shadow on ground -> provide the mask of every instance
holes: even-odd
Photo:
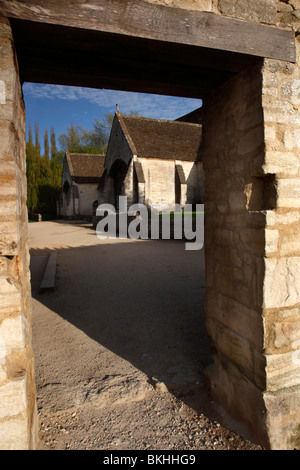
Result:
[[[55,291],[41,294],[38,289],[41,276],[47,258],[44,252],[36,250],[31,252],[32,289],[33,298],[80,331],[100,345],[131,364],[148,376],[150,381],[164,384],[170,392],[184,399],[196,409],[197,405],[193,398],[197,389],[203,389],[203,368],[210,362],[209,346],[205,331],[204,318],[204,251],[186,251],[182,241],[137,241],[129,240],[118,243],[102,243],[94,246],[64,249],[59,249]],[[49,333],[47,328],[38,332],[39,339],[34,340],[58,351],[61,346],[62,361],[67,361],[69,369],[73,369],[76,376],[81,367],[91,367],[84,351],[85,358],[79,357],[83,339],[80,335],[73,333],[72,341],[65,337],[65,324],[59,324]],[[71,350],[75,353],[67,352],[67,342],[72,342]],[[61,334],[62,344],[58,341]]]

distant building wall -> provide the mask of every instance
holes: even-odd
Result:
[[[86,183],[82,184],[78,183],[79,205],[79,217],[86,217],[91,218],[93,214],[93,205],[94,201],[98,200],[98,184],[92,183]]]

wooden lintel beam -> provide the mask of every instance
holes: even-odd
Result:
[[[81,0],[66,1],[54,0],[0,0],[0,14],[6,17],[79,28],[167,42],[191,45],[209,49],[228,51],[255,56],[281,60],[295,62],[295,36],[294,32],[271,26],[225,17],[214,13],[185,10],[167,7],[138,0],[86,0],[83,4]]]

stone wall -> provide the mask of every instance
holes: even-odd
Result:
[[[143,158],[139,158],[140,163],[141,162],[146,182],[145,187],[145,204],[150,207],[152,205],[171,206],[175,205],[175,165],[173,160],[163,160]]]
[[[277,18],[276,19],[277,11],[277,0],[145,0],[154,3],[160,4],[166,6],[194,10],[211,12],[222,15],[246,20],[255,22],[259,22],[269,24],[276,24]],[[290,3],[294,3],[298,0],[294,0],[294,2],[288,2]]]
[[[300,447],[300,336],[299,332],[300,320],[300,214],[300,162],[299,158],[300,138],[299,130],[300,114],[300,73],[298,65],[278,61],[267,60],[240,74],[214,93],[204,107],[203,138],[203,155],[206,178],[206,197],[205,201],[206,223],[205,234],[207,295],[206,299],[207,327],[214,353],[214,365],[207,374],[212,392],[230,414],[245,425],[259,442],[274,449],[291,449]],[[299,42],[297,45],[299,61]]]
[[[214,359],[214,364],[208,374],[211,390],[214,396],[232,416],[245,424],[259,442],[267,443],[264,421],[264,406],[262,395],[265,385],[265,359],[263,353],[262,291],[264,271],[264,207],[263,188],[266,184],[263,178],[259,180],[252,176],[250,171],[252,160],[264,150],[263,113],[261,99],[262,81],[260,65],[240,74],[214,93],[210,100],[204,106],[203,137],[203,161],[206,180],[205,211],[206,296],[207,330],[211,341]]]
[[[85,184],[78,183],[79,203],[79,217],[91,218],[93,214],[93,204],[95,200],[98,200],[98,183],[83,183]]]
[[[0,213],[0,449],[10,450],[34,448],[36,439],[36,414],[33,357],[31,345],[30,288],[29,265],[29,257],[27,245],[26,175],[25,170],[25,112],[18,75],[18,69],[9,21],[0,17],[0,166],[0,194],[1,198]]]
[[[268,60],[240,74],[214,93],[205,105],[204,122],[204,163],[206,175],[206,234],[207,328],[211,340],[214,364],[208,374],[212,393],[234,417],[241,421],[258,441],[272,448],[292,449],[300,447],[299,405],[300,357],[299,351],[300,295],[299,277],[300,271],[299,124],[300,82],[298,53],[297,64]],[[23,449],[35,447],[36,432],[36,418],[33,357],[31,345],[29,258],[26,242],[27,230],[25,163],[25,119],[17,66],[9,22],[0,18],[0,223],[0,449]],[[147,0],[151,2],[174,7],[201,10],[232,17],[292,29],[299,35],[300,0]]]
[[[187,199],[186,203],[191,204],[199,203],[204,203],[205,187],[205,176],[202,162],[195,163],[193,162],[189,162],[177,161],[182,166],[185,176],[187,183]]]
[[[300,70],[299,66],[266,59],[263,69],[263,89],[262,98],[265,126],[265,153],[262,167],[264,176],[272,173],[276,188],[276,205],[274,210],[266,210],[266,228],[265,233],[267,254],[265,261],[265,272],[263,296],[263,312],[265,333],[264,346],[266,357],[266,390],[265,399],[268,412],[268,425],[272,441],[276,447],[293,448],[300,448],[300,242]],[[297,41],[297,62],[300,63],[300,41]]]

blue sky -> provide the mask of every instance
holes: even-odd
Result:
[[[125,114],[134,111],[145,117],[173,120],[198,108],[202,105],[202,100],[167,96],[145,94],[112,90],[92,89],[79,87],[62,86],[43,84],[24,83],[23,88],[26,111],[26,126],[30,123],[34,132],[35,121],[39,122],[40,140],[43,149],[43,139],[45,128],[50,133],[50,128],[54,127],[58,146],[58,137],[71,124],[81,124],[85,129],[90,129],[95,118],[102,119],[105,114],[115,112],[117,103],[121,113]]]

